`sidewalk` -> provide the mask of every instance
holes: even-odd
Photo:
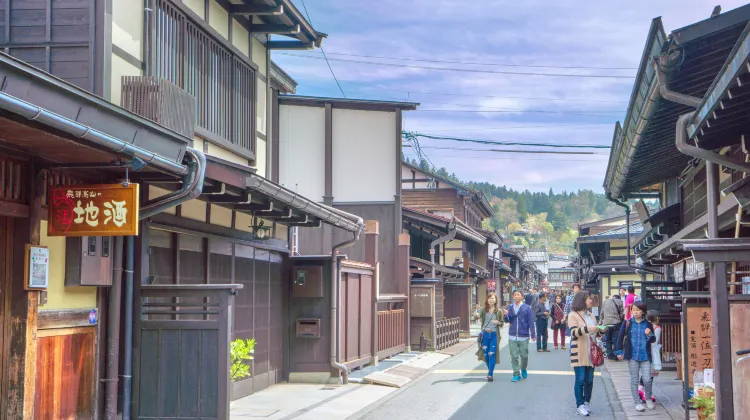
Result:
[[[605,367],[613,383],[614,389],[627,419],[642,419],[646,418],[656,420],[684,420],[684,409],[682,405],[682,382],[676,379],[676,371],[662,371],[659,376],[654,379],[653,388],[653,393],[657,400],[655,409],[637,413],[630,388],[630,376],[627,361],[617,362],[606,360]],[[697,419],[697,413],[693,410],[690,414],[690,419]]]
[[[230,419],[235,420],[253,419],[284,420],[343,420],[355,414],[365,407],[398,390],[397,386],[384,386],[371,384],[364,377],[386,374],[415,376],[407,378],[400,386],[404,385],[422,375],[445,360],[475,345],[475,339],[461,341],[456,345],[438,352],[428,352],[422,353],[414,352],[397,355],[390,359],[382,360],[377,367],[369,367],[350,373],[350,384],[344,385],[295,384],[282,383],[233,402],[230,409]]]

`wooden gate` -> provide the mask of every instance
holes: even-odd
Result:
[[[142,285],[140,289],[140,317],[138,321],[139,334],[135,350],[137,379],[134,384],[134,411],[138,419],[228,419],[230,398],[229,361],[229,347],[231,327],[231,311],[235,293],[243,285]]]
[[[459,343],[460,329],[459,325],[460,321],[460,318],[444,318],[436,322],[436,331],[437,329],[435,344],[435,350],[441,350]]]
[[[372,362],[373,358],[372,330],[375,304],[374,306],[373,287],[374,269],[369,265],[352,261],[343,261],[341,265],[341,280],[339,286],[339,337],[340,361],[350,369],[355,369],[368,364]]]

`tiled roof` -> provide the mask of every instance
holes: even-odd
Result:
[[[547,251],[541,250],[528,250],[527,253],[526,261],[533,262],[544,262],[548,261],[548,255]]]
[[[625,225],[624,225],[617,228],[607,231],[599,233],[595,235],[590,235],[593,237],[605,236],[622,235],[627,235],[627,230]],[[643,225],[640,221],[631,223],[630,228],[630,236],[642,234],[643,230]]]

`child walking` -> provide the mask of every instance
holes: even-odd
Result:
[[[619,360],[628,360],[631,379],[631,392],[636,405],[636,410],[640,412],[646,411],[639,394],[639,381],[643,380],[646,405],[649,409],[654,409],[655,405],[651,399],[652,393],[652,343],[656,341],[654,325],[645,318],[647,310],[646,304],[641,301],[634,303],[631,307],[631,319],[625,322],[620,330],[616,344],[616,354]]]
[[[662,345],[660,343],[662,329],[660,325],[660,315],[658,311],[654,310],[649,310],[646,315],[646,319],[654,325],[654,334],[656,338],[654,343],[651,345],[652,363],[652,373],[651,378],[653,382],[661,369],[662,371],[661,354]],[[639,388],[639,394],[644,404],[646,400],[643,380],[641,380]],[[656,398],[653,394],[651,397],[652,402],[656,402]]]

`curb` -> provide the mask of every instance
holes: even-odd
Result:
[[[453,360],[453,359],[462,355],[473,348],[471,346],[453,356],[447,358],[432,367],[417,377],[412,380],[404,386],[400,388],[398,388],[393,392],[363,408],[350,416],[347,420],[357,420],[368,414],[376,408],[380,407],[383,404],[392,399],[422,380],[426,376],[431,372],[447,362]],[[381,386],[379,385],[369,385],[372,386]]]
[[[605,364],[602,367],[602,377],[607,395],[609,401],[613,411],[613,418],[617,420],[623,420],[627,419],[623,405],[615,391],[613,382],[610,374]]]

